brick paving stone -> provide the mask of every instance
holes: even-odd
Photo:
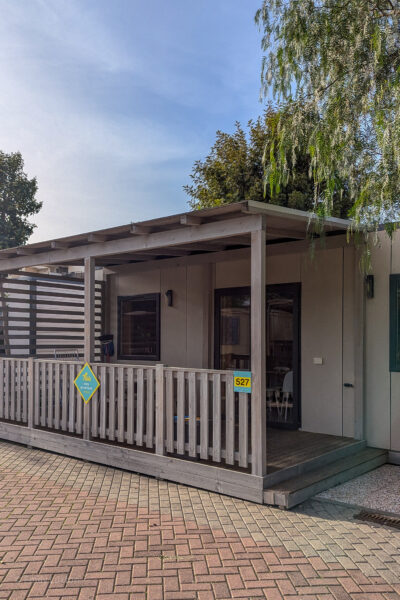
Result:
[[[356,522],[352,508],[310,500],[293,511],[287,512],[187,487],[0,441],[0,599],[24,599],[59,598],[83,600],[210,600],[236,598],[278,600],[392,600],[400,597],[400,534],[392,529]]]

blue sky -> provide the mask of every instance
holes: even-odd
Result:
[[[205,156],[213,143],[217,129],[232,131],[236,119],[245,122],[263,111],[259,100],[261,59],[260,34],[254,23],[254,15],[262,0],[0,0],[0,149],[6,152],[21,151],[28,176],[37,176],[39,187],[38,197],[45,205],[35,220],[38,226],[30,241],[37,241],[187,210],[187,198],[181,187],[188,182],[193,162]]]

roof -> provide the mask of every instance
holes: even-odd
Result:
[[[196,211],[191,211],[154,219],[130,223],[123,225],[35,243],[17,247],[0,250],[0,271],[6,268],[21,268],[39,264],[81,264],[84,255],[92,255],[97,257],[96,263],[105,266],[133,262],[166,258],[202,252],[209,252],[246,246],[250,245],[250,221],[245,221],[244,226],[238,227],[245,219],[250,219],[256,215],[263,215],[266,221],[267,243],[282,241],[305,239],[312,215],[306,212],[254,201],[245,201]],[[324,222],[327,234],[343,232],[348,228],[350,221],[334,218],[326,218]],[[181,230],[191,230],[191,234],[177,235]],[[205,236],[206,230],[212,232]]]

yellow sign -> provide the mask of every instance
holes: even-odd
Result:
[[[87,362],[75,379],[74,383],[85,403],[88,403],[94,394],[100,386],[100,383],[94,374],[89,364]]]
[[[251,393],[252,381],[252,376],[250,371],[234,371],[233,376],[234,374],[234,391],[243,393]]]

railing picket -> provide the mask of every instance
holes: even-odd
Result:
[[[47,407],[47,390],[48,392],[47,383],[47,362],[43,362],[41,365],[41,410],[40,423],[42,427],[46,427]]]
[[[5,367],[7,363],[8,362],[1,359],[0,360],[0,418],[4,418],[4,410],[5,390]]]
[[[21,416],[22,394],[22,383],[21,378],[22,360],[15,360],[16,370],[16,407],[15,420],[19,423],[21,420]]]
[[[108,439],[112,441],[115,439],[115,369],[113,366],[110,370],[109,379],[109,398],[108,396],[109,403],[109,410],[108,431]]]
[[[154,370],[150,368],[146,369],[147,383],[147,404],[146,427],[146,448],[153,448],[154,444],[153,437],[154,439]]]
[[[144,413],[144,377],[143,368],[136,369],[137,377],[137,403],[136,401],[137,411],[136,444],[139,446],[143,446],[143,435]]]
[[[183,455],[185,452],[185,375],[184,371],[178,371],[177,376],[177,453]]]
[[[10,361],[6,360],[5,363],[4,380],[5,378],[5,387],[4,410],[4,417],[5,419],[9,419],[9,414],[10,392]]]
[[[60,429],[60,406],[61,402],[60,393],[60,367],[61,367],[60,363],[56,363],[55,366],[54,390],[54,429]]]
[[[156,454],[163,455],[165,454],[165,405],[164,388],[165,390],[164,381],[164,366],[161,364],[156,364],[156,417],[155,446]]]
[[[174,417],[173,394],[173,372],[170,370],[165,371],[166,379],[166,448],[167,452],[172,453],[174,452]]]
[[[27,423],[28,419],[28,387],[34,383],[29,381],[28,369],[29,361],[26,359],[23,363],[23,384],[22,407],[22,422]]]
[[[34,397],[34,425],[39,427],[40,419],[40,409],[41,387],[40,383],[41,373],[40,365],[37,361],[34,365],[35,392]]]
[[[48,414],[47,427],[53,429],[54,425],[53,418],[53,363],[49,362],[48,365],[48,404],[47,402]]]
[[[107,393],[107,367],[103,366],[101,367],[100,382],[100,429],[99,434],[101,439],[106,439],[106,425]]]
[[[16,362],[13,358],[10,362],[10,366],[11,370],[10,375],[10,383],[11,381],[10,390],[10,396],[9,401],[10,407],[9,416],[11,420],[15,420],[15,368],[15,364]]]
[[[69,366],[69,433],[75,433],[75,387],[74,383],[75,375],[75,365],[71,364]]]
[[[74,386],[74,388],[76,391],[75,397],[76,399],[76,433],[78,434],[82,434],[83,430],[83,410],[84,402],[80,394],[76,389]],[[78,374],[81,369],[81,365],[78,365],[76,376]]]
[[[124,390],[125,392],[124,383],[124,376],[125,372],[124,367],[118,367],[118,383],[117,387],[118,393],[117,410],[118,408],[118,425],[117,438],[120,443],[125,442],[124,417]]]
[[[127,443],[133,445],[134,443],[134,380],[134,371],[132,367],[127,369]]]
[[[215,462],[221,462],[221,377],[219,373],[214,373],[213,378],[213,453],[212,457]]]
[[[200,458],[204,460],[208,460],[209,442],[209,420],[208,413],[209,409],[208,404],[208,391],[209,387],[208,382],[208,372],[202,372],[200,378]]]
[[[197,400],[196,395],[196,373],[192,371],[189,374],[188,381],[189,391],[188,395],[189,413],[189,456],[193,457],[197,457],[197,431],[196,404]]]
[[[27,423],[28,428],[32,429],[34,424],[35,406],[34,407],[35,399],[36,381],[34,385],[35,373],[35,366],[33,358],[28,359],[27,381],[28,397],[27,411],[26,415]]]
[[[62,368],[62,373],[61,396],[61,427],[63,431],[67,430],[68,406],[68,365],[63,363]]]
[[[234,464],[234,455],[235,419],[235,403],[233,383],[233,376],[227,375],[226,378],[225,388],[226,392],[225,399],[225,419],[226,431],[225,454],[225,460],[227,464]]]
[[[98,437],[98,424],[99,402],[99,392],[97,391],[93,396],[91,400],[90,400],[92,412],[91,425],[91,434],[94,438]],[[98,380],[98,368],[94,365],[92,368],[95,376]]]
[[[239,393],[239,466],[246,468],[248,467],[248,394],[244,393]]]

